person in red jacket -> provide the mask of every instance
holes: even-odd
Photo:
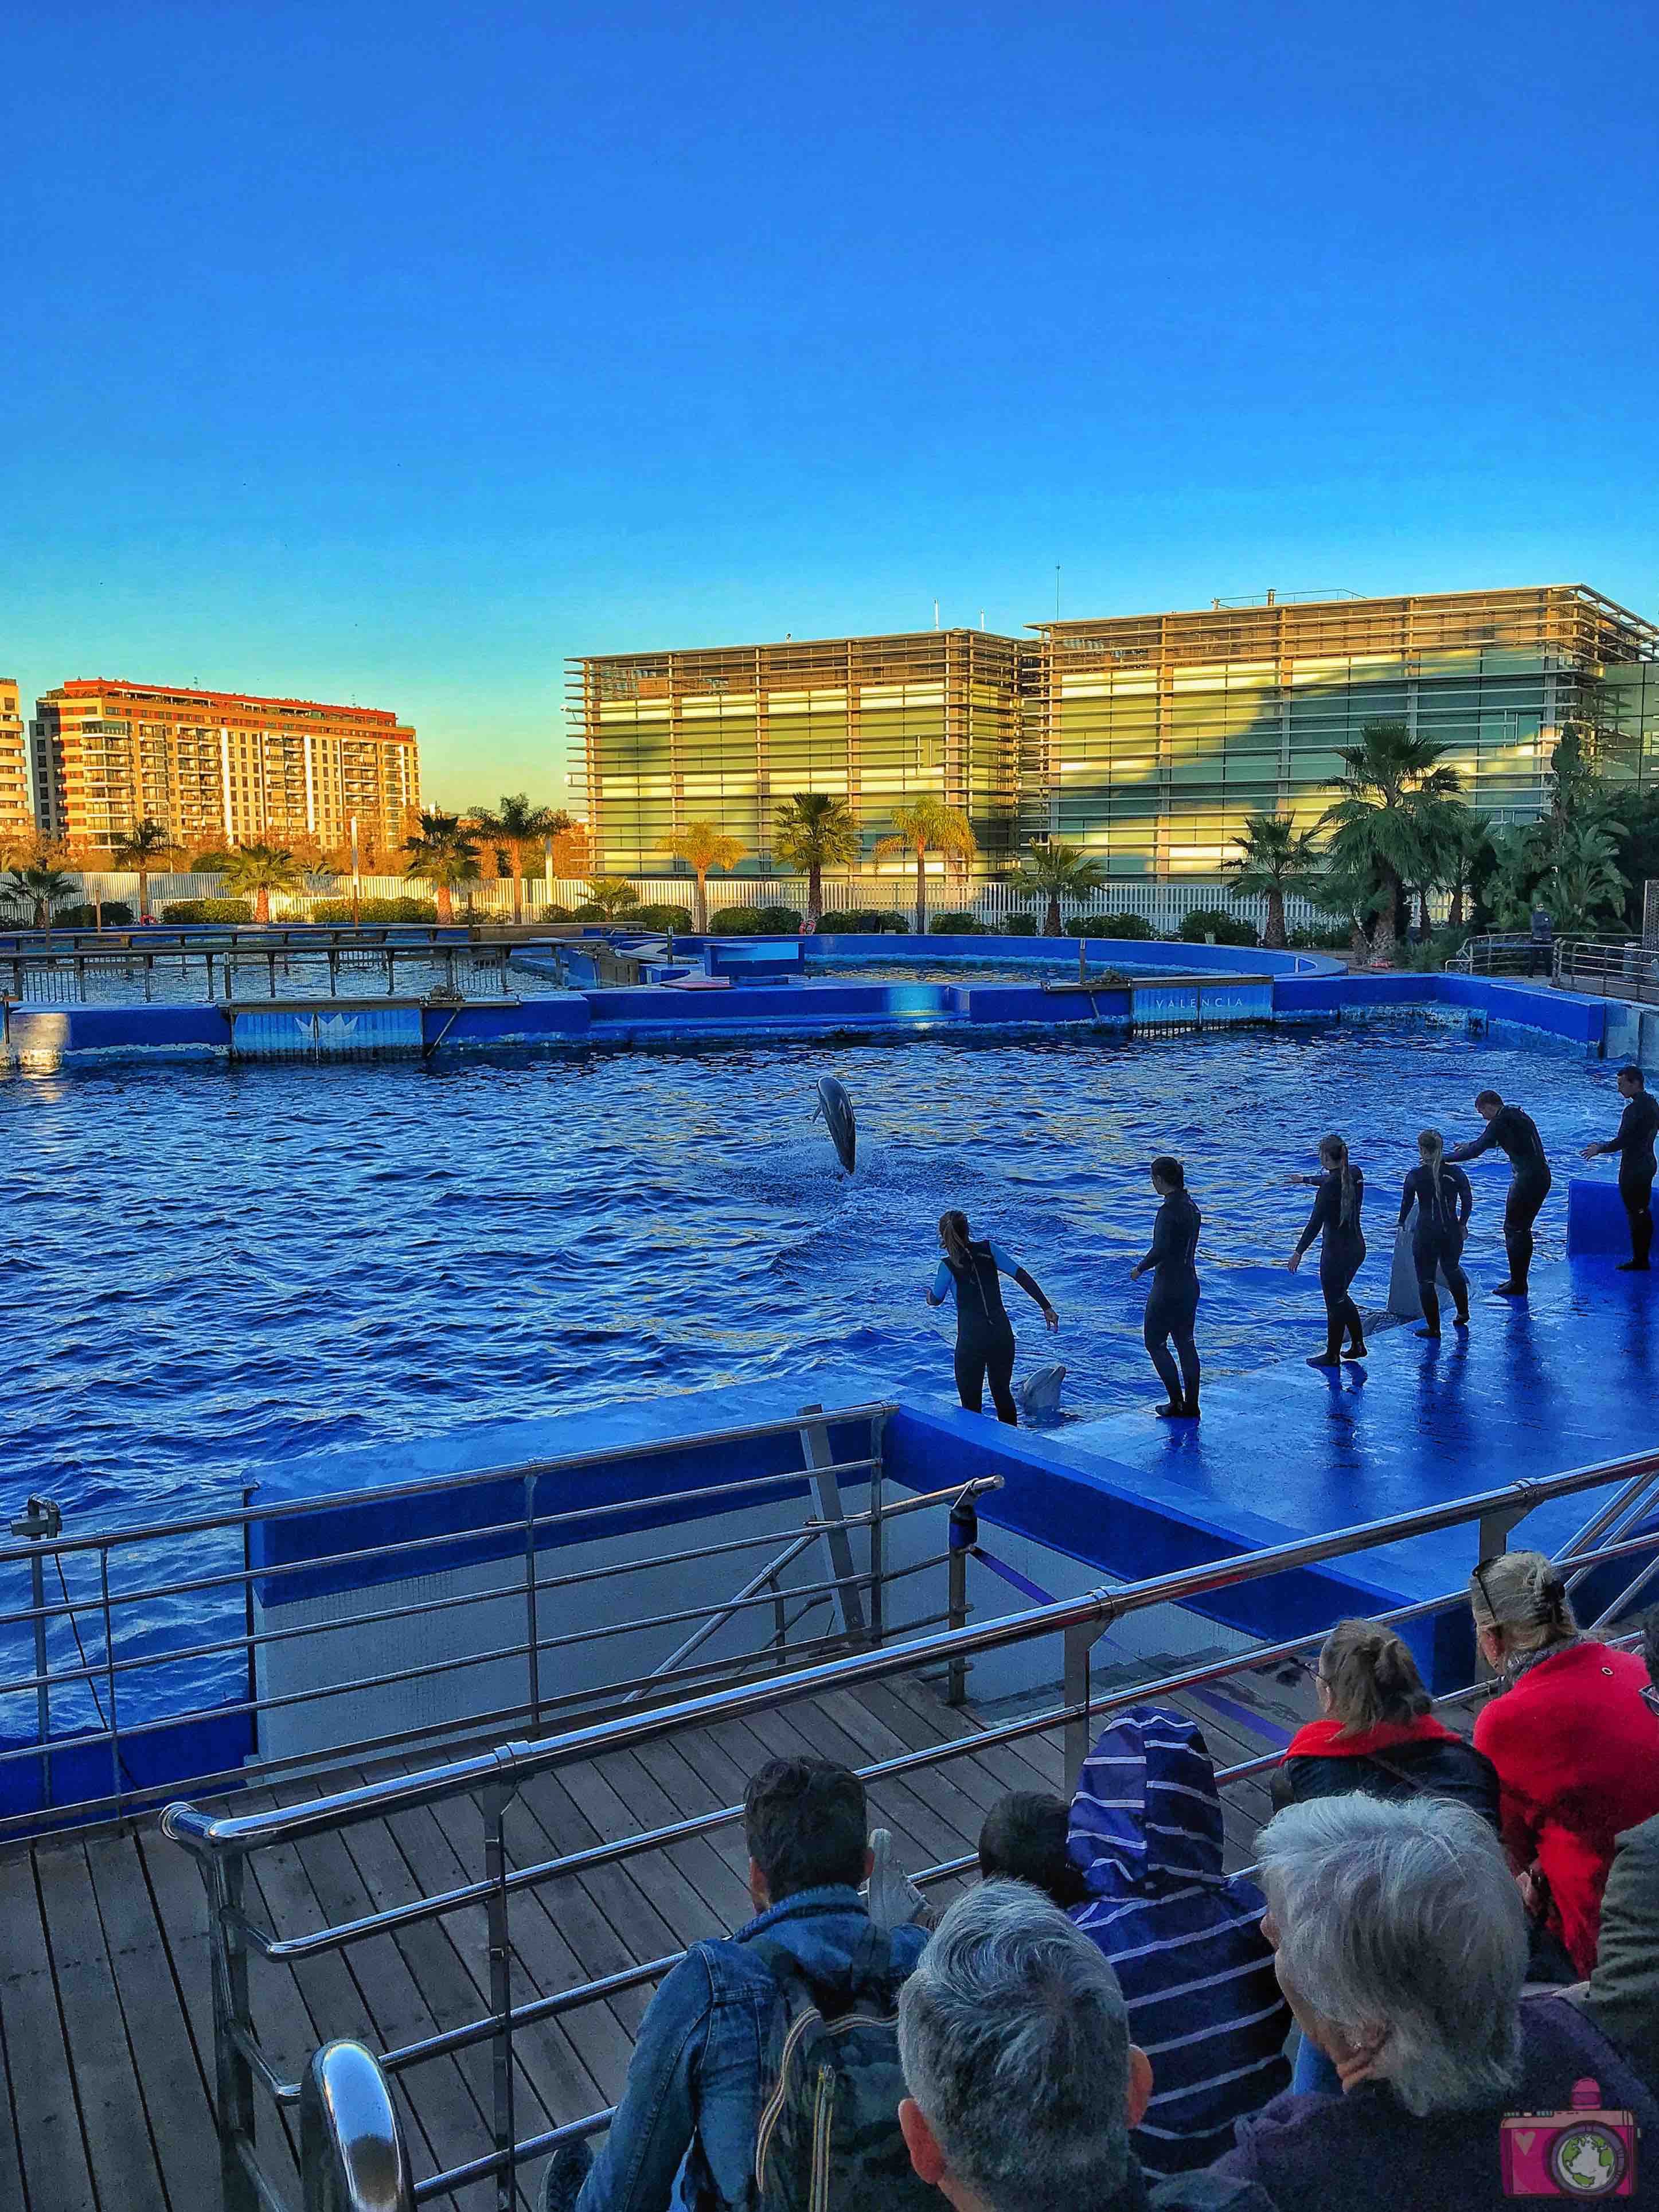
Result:
[[[1601,1897],[1618,1834],[1659,1814],[1659,1720],[1644,1697],[1648,1675],[1640,1659],[1579,1632],[1560,1568],[1539,1553],[1519,1550],[1480,1563],[1470,1580],[1471,1610],[1481,1652],[1503,1680],[1500,1690],[1475,1721],[1474,1742],[1498,1771],[1502,1838],[1534,1911],[1541,1910],[1581,1977],[1589,1975],[1595,1961]]]

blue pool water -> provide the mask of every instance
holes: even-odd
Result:
[[[1383,1303],[1398,1188],[1422,1124],[1471,1134],[1473,1091],[1491,1082],[1536,1114],[1562,1179],[1540,1225],[1542,1261],[1562,1253],[1565,1172],[1582,1143],[1617,1120],[1610,1068],[1407,1023],[1122,1043],[1097,1039],[968,1044],[941,1040],[363,1066],[125,1069],[0,1080],[0,1146],[8,1188],[6,1512],[44,1489],[83,1526],[232,1504],[251,1474],[290,1455],[757,1377],[800,1379],[853,1362],[902,1391],[951,1395],[949,1321],[924,1307],[939,1211],[956,1205],[1016,1250],[1060,1309],[1068,1414],[1094,1416],[1155,1395],[1139,1338],[1144,1289],[1127,1278],[1151,1231],[1146,1163],[1159,1149],[1183,1154],[1203,1216],[1201,1346],[1212,1377],[1308,1349],[1322,1311],[1313,1271],[1283,1272],[1308,1196],[1284,1186],[1328,1127],[1344,1130],[1371,1184],[1362,1303]],[[856,1101],[861,1131],[859,1175],[848,1183],[811,1112],[817,1074],[834,1071]],[[1480,1168],[1470,1262],[1478,1282],[1499,1274],[1502,1166]],[[1024,1369],[1051,1354],[1035,1310],[1010,1285]]]

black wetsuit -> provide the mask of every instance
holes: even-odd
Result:
[[[983,1388],[988,1379],[999,1421],[1018,1426],[1018,1410],[1010,1388],[1016,1352],[1015,1336],[1001,1297],[998,1270],[990,1240],[975,1239],[969,1242],[966,1267],[946,1257],[945,1263],[954,1281],[957,1328],[954,1364],[960,1401],[966,1409],[977,1413],[983,1411]],[[1014,1270],[1014,1280],[1041,1305],[1047,1304],[1039,1287],[1022,1267]]]
[[[1504,1232],[1509,1264],[1509,1287],[1518,1292],[1525,1292],[1534,1247],[1532,1227],[1552,1186],[1552,1175],[1538,1129],[1530,1116],[1515,1106],[1505,1104],[1491,1118],[1480,1136],[1443,1154],[1446,1164],[1465,1163],[1495,1147],[1504,1152],[1511,1165],[1511,1182],[1504,1213]]]
[[[1468,1316],[1468,1283],[1461,1266],[1467,1223],[1473,1207],[1473,1191],[1468,1179],[1460,1168],[1443,1162],[1437,1183],[1430,1168],[1419,1165],[1405,1177],[1400,1216],[1403,1226],[1415,1202],[1418,1210],[1413,1227],[1413,1262],[1426,1327],[1435,1336],[1440,1334],[1440,1312],[1436,1279],[1437,1268],[1443,1270],[1452,1293],[1458,1321],[1467,1322]]]
[[[1320,1178],[1312,1212],[1296,1249],[1298,1256],[1305,1253],[1317,1237],[1322,1236],[1319,1273],[1328,1317],[1327,1360],[1338,1358],[1345,1329],[1349,1334],[1351,1352],[1357,1354],[1364,1351],[1362,1319],[1350,1295],[1350,1285],[1367,1254],[1361,1225],[1364,1181],[1360,1170],[1350,1170],[1352,1191],[1349,1220],[1341,1221],[1341,1172],[1327,1172]]]
[[[1626,1102],[1617,1136],[1601,1148],[1606,1152],[1620,1155],[1619,1192],[1630,1219],[1633,1267],[1641,1271],[1649,1267],[1653,1231],[1650,1201],[1656,1171],[1656,1134],[1659,1134],[1659,1099],[1644,1089]]]
[[[1184,1188],[1165,1194],[1156,1217],[1151,1249],[1140,1263],[1142,1270],[1153,1269],[1153,1280],[1146,1307],[1144,1337],[1148,1352],[1166,1391],[1170,1407],[1195,1419],[1201,1368],[1194,1341],[1194,1323],[1200,1291],[1194,1261],[1201,1221],[1199,1210]],[[1169,1350],[1169,1340],[1174,1340],[1176,1357]]]

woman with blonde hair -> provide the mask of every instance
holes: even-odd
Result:
[[[1474,1741],[1498,1773],[1502,1838],[1534,1911],[1559,1937],[1581,1977],[1595,1965],[1602,1891],[1619,1834],[1659,1814],[1659,1720],[1644,1696],[1649,1680],[1641,1659],[1579,1632],[1561,1567],[1536,1551],[1500,1553],[1476,1565],[1469,1585],[1471,1609],[1480,1651],[1500,1678],[1500,1690],[1476,1719]]]
[[[1473,1188],[1462,1169],[1445,1160],[1443,1139],[1439,1131],[1425,1128],[1418,1139],[1420,1164],[1406,1175],[1398,1222],[1403,1227],[1417,1206],[1413,1226],[1413,1263],[1425,1325],[1417,1333],[1437,1342],[1441,1335],[1441,1313],[1436,1280],[1437,1270],[1443,1273],[1454,1300],[1456,1327],[1468,1328],[1469,1317],[1468,1283],[1461,1265],[1467,1224],[1473,1206]]]
[[[1344,1357],[1353,1361],[1366,1357],[1361,1316],[1349,1292],[1351,1285],[1367,1252],[1360,1221],[1364,1194],[1364,1174],[1352,1166],[1345,1140],[1334,1133],[1322,1138],[1317,1150],[1321,1172],[1316,1177],[1294,1176],[1291,1182],[1313,1184],[1317,1193],[1309,1220],[1286,1266],[1294,1273],[1316,1238],[1322,1239],[1319,1273],[1328,1319],[1328,1340],[1324,1353],[1309,1358],[1309,1365],[1335,1370]],[[1350,1340],[1346,1351],[1342,1350],[1345,1329]]]
[[[999,1274],[1008,1274],[1039,1305],[1049,1330],[1058,1328],[1058,1316],[1037,1284],[1001,1245],[991,1240],[973,1238],[966,1215],[952,1209],[939,1217],[938,1230],[942,1254],[927,1301],[931,1307],[955,1298],[957,1328],[954,1368],[961,1402],[967,1410],[981,1413],[987,1374],[999,1420],[1018,1426],[1018,1410],[1010,1388],[1016,1352],[1015,1336],[1000,1292]]]
[[[1318,1656],[1316,1682],[1321,1716],[1293,1736],[1270,1786],[1274,1808],[1355,1790],[1389,1799],[1429,1795],[1465,1803],[1496,1832],[1499,1818],[1499,1783],[1489,1759],[1432,1716],[1431,1704],[1411,1650],[1399,1635],[1385,1626],[1352,1618],[1338,1623],[1327,1638]]]

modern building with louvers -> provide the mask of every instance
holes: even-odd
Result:
[[[744,844],[750,872],[769,871],[770,825],[779,802],[808,788],[846,798],[865,830],[866,867],[896,801],[927,791],[966,812],[980,841],[981,870],[1002,870],[1028,841],[1061,838],[1103,860],[1112,877],[1215,877],[1249,813],[1278,812],[1311,826],[1330,802],[1327,784],[1368,720],[1400,720],[1444,747],[1470,801],[1507,822],[1538,813],[1557,737],[1569,721],[1587,726],[1606,772],[1645,781],[1659,769],[1659,629],[1584,585],[1385,598],[1267,599],[1257,605],[1038,623],[1026,640],[967,630],[585,658],[571,663],[570,722],[580,733],[595,866],[613,874],[659,871],[662,841],[690,820],[709,819]]]

